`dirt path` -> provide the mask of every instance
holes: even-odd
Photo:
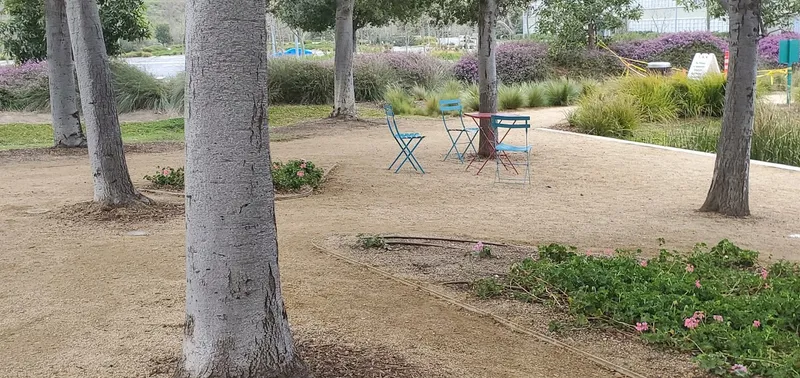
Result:
[[[417,155],[429,174],[414,175],[407,167],[397,176],[385,169],[398,149],[383,126],[338,129],[312,137],[273,144],[275,159],[307,158],[323,166],[341,165],[324,192],[306,199],[277,202],[283,286],[292,323],[299,330],[337,335],[354,343],[364,342],[388,346],[414,361],[440,367],[459,377],[607,377],[613,375],[586,360],[513,332],[406,287],[322,255],[312,248],[312,242],[334,233],[406,233],[452,235],[527,243],[562,242],[585,248],[657,247],[656,238],[665,237],[669,247],[688,248],[698,241],[714,243],[725,237],[778,258],[800,260],[800,240],[787,237],[800,232],[796,215],[800,213],[800,173],[757,166],[751,167],[752,219],[729,219],[695,213],[708,187],[713,166],[711,158],[534,130],[533,185],[528,188],[494,185],[491,168],[480,176],[464,172],[462,164],[439,161],[449,146],[437,121],[400,121],[401,129],[428,134]],[[183,219],[128,225],[72,223],[56,219],[52,214],[28,214],[29,210],[52,209],[90,199],[91,185],[86,158],[70,156],[31,161],[0,160],[0,286],[0,356],[2,377],[118,377],[147,376],[151,365],[179,353],[183,315]],[[139,182],[158,165],[183,165],[182,149],[159,153],[133,153],[128,157],[132,175]],[[538,125],[558,121],[559,116],[534,113]],[[126,236],[131,230],[146,230],[147,236]]]

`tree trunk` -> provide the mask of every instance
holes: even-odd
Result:
[[[175,377],[190,378],[222,377],[239,378],[273,377],[278,378],[310,376],[303,362],[296,354],[281,293],[267,114],[267,35],[264,21],[266,2],[245,0],[194,0],[186,3],[188,99],[186,114],[186,317],[183,353]]]
[[[588,35],[587,42],[587,48],[590,50],[595,50],[597,47],[597,34],[596,25],[592,22],[590,22],[587,26],[587,31]]]
[[[354,40],[355,36],[353,25],[353,18],[354,0],[336,0],[335,48],[334,75],[334,104],[331,117],[348,118],[354,118],[357,116],[355,104],[355,97],[353,73]]]
[[[97,3],[92,0],[69,0],[67,4],[67,14],[71,38],[74,44],[74,51],[83,112],[85,118],[89,153],[94,184],[94,201],[104,206],[122,206],[150,201],[136,191],[130,178],[124,154],[120,128],[108,61],[102,31]]]
[[[357,43],[358,45],[358,37],[357,35],[358,27],[355,26],[355,22],[354,21],[353,34],[353,46],[352,50],[354,54],[357,52],[358,48]]]
[[[53,122],[54,147],[86,147],[86,139],[82,130],[79,117],[77,97],[78,93],[75,81],[74,65],[72,58],[72,50],[66,13],[66,5],[65,0],[45,0],[45,17],[47,37],[47,61],[51,110]]]
[[[755,100],[754,92],[757,73],[757,46],[761,31],[759,17],[761,6],[761,0],[731,0],[729,9],[730,31],[730,60],[721,135],[718,141],[715,167],[712,182],[705,202],[699,211],[716,212],[726,215],[743,217],[750,214],[749,205],[749,173],[751,146],[751,139],[753,131]]]
[[[497,113],[497,82],[495,52],[495,35],[496,13],[497,9],[496,0],[479,0],[479,12],[481,16],[478,23],[478,32],[479,36],[478,47],[479,98],[479,113]],[[481,118],[478,156],[492,158],[494,154],[496,139],[492,130],[490,120]]]

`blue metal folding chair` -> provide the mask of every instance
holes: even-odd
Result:
[[[510,182],[515,183],[530,184],[530,154],[533,146],[529,144],[530,116],[509,116],[493,115],[491,118],[491,125],[496,135],[499,135],[500,129],[507,129],[499,144],[495,144],[496,175],[496,182]],[[507,163],[511,166],[516,174],[520,175],[516,168],[523,163],[516,163],[512,161],[509,154],[524,154],[524,162],[525,170],[524,177],[520,178],[502,178],[500,172],[500,167],[501,163],[505,164],[501,159],[505,158]],[[525,145],[518,145],[505,142],[508,135],[512,130],[524,130],[525,136]]]
[[[401,157],[401,156],[405,156],[395,171],[397,174],[399,171],[406,162],[410,162],[415,170],[424,174],[425,172],[413,154],[416,149],[424,138],[424,136],[418,133],[400,133],[396,121],[392,106],[387,103],[384,107],[388,126],[391,133],[401,150],[388,169],[391,170]]]
[[[446,131],[451,141],[451,146],[443,160],[447,160],[451,153],[455,151],[455,155],[462,164],[464,161],[464,156],[470,148],[477,154],[477,151],[474,146],[473,142],[479,131],[477,127],[471,128],[467,128],[464,123],[463,116],[463,108],[460,99],[452,100],[439,100],[439,106],[443,123]],[[457,112],[461,127],[449,127],[446,119],[448,114],[453,112]],[[460,138],[466,134],[467,144],[464,149],[463,153],[459,151],[458,143]]]

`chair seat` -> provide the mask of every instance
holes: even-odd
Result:
[[[395,137],[402,139],[408,139],[423,138],[423,136],[419,133],[402,133],[398,134],[395,134]]]
[[[502,143],[496,145],[496,151],[515,152],[528,152],[530,151],[532,147],[531,145],[523,146],[519,146]]]

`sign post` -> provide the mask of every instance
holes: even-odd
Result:
[[[779,63],[788,65],[787,76],[787,104],[791,104],[792,90],[792,77],[793,65],[800,61],[800,40],[781,40],[779,43]]]

